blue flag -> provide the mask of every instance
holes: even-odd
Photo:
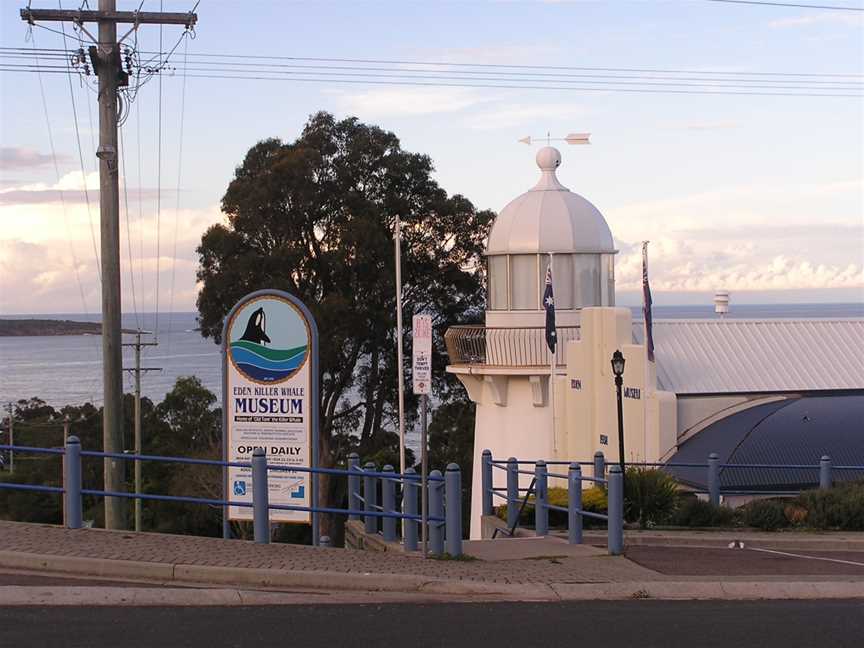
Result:
[[[647,259],[647,248],[648,242],[644,241],[642,249],[643,257],[643,313],[645,325],[645,342],[648,360],[652,362],[655,360],[654,353],[653,328],[652,315],[652,300],[648,278]]]
[[[550,351],[554,353],[556,349],[557,341],[555,319],[554,297],[553,292],[551,263],[547,268],[545,279],[545,288],[543,298],[543,305],[546,313],[545,324],[545,338]]]

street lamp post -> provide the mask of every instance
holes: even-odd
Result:
[[[619,448],[619,461],[622,477],[622,487],[626,482],[625,457],[623,419],[622,389],[623,381],[622,377],[625,365],[625,359],[620,350],[616,350],[613,354],[611,362],[616,389],[617,405],[618,440]]]

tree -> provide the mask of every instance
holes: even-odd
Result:
[[[293,144],[270,138],[251,147],[221,201],[228,223],[214,225],[201,237],[198,278],[202,285],[197,302],[202,334],[219,342],[224,317],[238,299],[252,290],[267,287],[285,290],[307,303],[321,330],[321,457],[323,465],[335,465],[355,434],[361,454],[372,455],[385,448],[396,425],[397,370],[395,328],[394,228],[397,214],[403,225],[402,261],[404,313],[425,312],[433,316],[434,389],[441,402],[452,399],[452,384],[444,379],[443,325],[479,320],[484,305],[481,254],[494,213],[477,210],[464,196],[449,196],[432,178],[433,166],[428,156],[404,151],[394,134],[351,118],[340,121],[321,111],[310,118],[301,135]],[[330,480],[322,479],[322,495],[328,497]],[[414,412],[415,399],[409,394],[407,411]]]

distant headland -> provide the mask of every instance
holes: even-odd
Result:
[[[0,319],[0,337],[25,336],[54,336],[77,335],[102,335],[102,326],[100,322],[84,322],[68,320],[40,319]],[[132,330],[123,329],[123,333],[136,333]]]

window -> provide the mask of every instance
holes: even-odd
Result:
[[[507,310],[508,306],[507,295],[507,255],[488,256],[488,306],[489,310]]]
[[[576,307],[574,300],[574,284],[573,280],[574,274],[574,255],[568,254],[554,254],[553,271],[553,276],[555,303],[557,309],[572,309]]]
[[[511,309],[516,310],[539,310],[537,255],[520,254],[510,256],[511,268],[510,276],[511,282]]]
[[[574,262],[574,280],[573,287],[576,306],[580,308],[601,305],[600,294],[600,269],[601,259],[599,254],[578,254],[573,256]]]
[[[602,287],[605,299],[604,306],[615,306],[615,300],[614,254],[607,254],[603,256],[603,264],[605,272],[603,279]]]

